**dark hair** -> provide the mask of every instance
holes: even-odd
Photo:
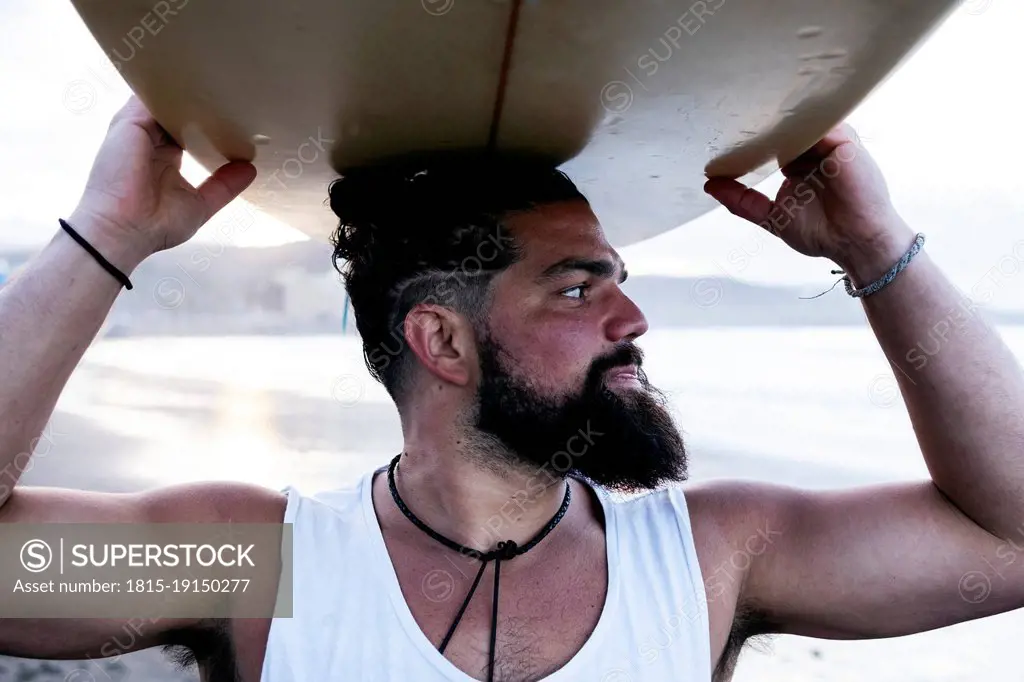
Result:
[[[330,206],[341,222],[331,238],[334,266],[342,275],[352,303],[368,369],[398,403],[405,385],[412,355],[407,350],[402,330],[405,317],[418,302],[434,302],[466,315],[479,331],[488,308],[492,279],[520,258],[521,250],[504,223],[507,216],[551,201],[586,200],[567,176],[549,164],[532,161],[483,157],[398,163],[349,171],[329,185]]]

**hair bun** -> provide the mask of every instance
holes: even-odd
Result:
[[[425,266],[443,267],[448,261],[457,262],[467,256],[460,249],[466,231],[495,224],[504,212],[531,207],[536,202],[582,197],[567,178],[545,161],[533,158],[454,153],[407,158],[385,164],[349,170],[329,185],[329,204],[341,223],[333,235],[335,259],[348,261],[352,267],[380,268],[395,273],[420,270]]]
[[[331,183],[329,189],[329,204],[341,223],[333,236],[335,259],[343,259],[357,266],[384,267],[393,270],[412,265],[401,261],[410,257],[416,260],[436,246],[431,239],[439,226],[445,228],[461,216],[473,213],[475,200],[479,198],[475,186],[482,181],[474,166],[463,163],[447,163],[436,159],[429,163],[413,161],[361,168],[349,171]],[[388,254],[388,263],[374,262],[375,255]]]
[[[393,179],[387,178],[385,171],[358,170],[347,174],[331,183],[329,189],[329,205],[340,221],[340,225],[334,236],[337,257],[347,260],[361,260],[361,256],[372,251],[377,233],[395,219],[393,209],[396,190]]]

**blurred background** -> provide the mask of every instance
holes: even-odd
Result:
[[[143,263],[62,396],[24,483],[123,492],[176,482],[217,479],[242,480],[278,488],[292,483],[305,493],[336,487],[389,460],[402,446],[397,415],[384,390],[368,377],[343,288],[330,263],[330,250],[237,201],[211,221],[192,242]],[[662,236],[620,250],[632,275],[625,287],[647,314],[652,329],[642,340],[650,380],[668,393],[691,448],[694,480],[729,476],[825,489],[927,476],[895,381],[857,303],[839,287],[823,297],[806,300],[832,287],[831,262],[799,256],[756,228],[718,210]],[[960,289],[980,305],[1018,356],[1024,359],[1024,207],[1020,176],[1022,107],[1018,70],[1024,62],[1024,4],[1010,0],[968,0],[941,29],[849,118],[884,170],[897,206],[911,225],[929,236],[925,247]],[[55,220],[73,210],[110,119],[131,93],[66,0],[4,0],[0,7],[0,189],[0,288],[59,230]],[[835,642],[783,636],[742,656],[735,680],[941,680],[1024,679],[1014,645],[1024,626],[1024,613],[1014,613],[909,637],[873,642]],[[156,651],[100,661],[44,663],[0,657],[0,681],[195,679],[194,673],[178,671]],[[185,175],[196,183],[207,174],[186,156]],[[921,340],[922,354],[938,352],[939,336]],[[759,188],[772,194],[782,180],[775,175]]]

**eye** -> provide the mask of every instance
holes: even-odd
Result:
[[[575,298],[579,300],[583,300],[585,291],[591,287],[587,284],[580,284],[564,290],[560,294],[569,298]],[[570,295],[570,292],[578,292],[577,296]]]

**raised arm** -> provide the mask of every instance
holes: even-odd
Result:
[[[145,493],[118,495],[16,486],[63,388],[101,326],[122,285],[67,233],[57,226],[55,236],[27,267],[0,291],[0,523],[91,522],[216,522],[229,513],[237,520],[279,522],[284,500],[275,492],[231,484],[179,486]],[[99,152],[77,210],[68,219],[68,223],[109,262],[128,276],[149,254],[182,243],[252,181],[256,171],[247,163],[234,163],[224,166],[196,190],[179,173],[182,151],[134,97],[117,113]],[[123,635],[125,623],[100,620],[4,620],[0,597],[0,653],[53,658],[99,656],[112,635]],[[135,643],[140,647],[162,642],[168,634],[188,623],[167,620],[148,626]]]
[[[894,636],[927,630],[1024,606],[1024,380],[1019,363],[975,305],[959,292],[922,250],[885,288],[862,299],[866,314],[897,380],[932,479],[918,484],[897,484],[838,492],[803,492],[772,486],[731,486],[715,494],[728,499],[739,542],[745,526],[768,521],[777,532],[771,548],[751,561],[740,598],[744,607],[761,616],[764,630],[837,638]],[[711,180],[707,189],[735,214],[765,227],[803,254],[831,258],[849,274],[854,287],[863,287],[883,276],[913,244],[915,235],[893,209],[881,173],[848,126],[841,127],[784,170],[788,178],[775,202],[730,180]]]

